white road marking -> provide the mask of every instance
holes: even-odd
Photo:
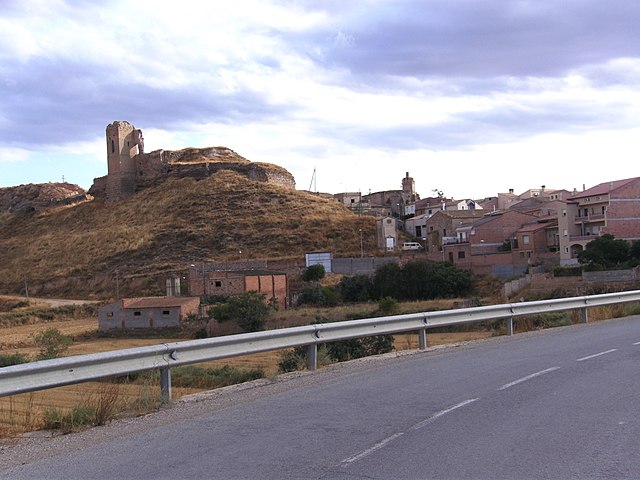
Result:
[[[462,402],[447,409],[438,412],[434,414],[428,418],[412,426],[409,430],[416,430],[422,428],[427,425],[431,423],[440,417],[457,409],[479,400],[478,398],[473,398],[475,399],[470,399]]]
[[[405,434],[407,432],[398,432],[388,437],[369,448],[355,455],[341,461],[339,465],[342,466],[346,466],[362,459],[376,451],[382,448],[389,443]],[[432,415],[426,419],[414,425],[407,430],[409,431],[416,430],[425,426],[446,414],[478,400],[478,398],[474,398],[462,402]]]
[[[579,362],[587,360],[594,358],[610,353],[617,351],[617,349],[611,349],[606,351],[591,355],[577,359],[576,361]]]
[[[504,390],[511,387],[539,376],[559,369],[561,367],[552,367],[532,374],[501,386],[498,390]]]
[[[339,463],[344,466],[355,462],[367,456],[383,447],[390,442],[403,435],[404,435],[404,431],[390,436],[370,448],[365,450],[360,453],[346,459]]]
[[[635,346],[640,345],[640,342],[636,342],[632,344]]]

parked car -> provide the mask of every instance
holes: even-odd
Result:
[[[423,245],[418,242],[404,242],[402,245],[401,249],[404,250],[420,250],[424,248]]]

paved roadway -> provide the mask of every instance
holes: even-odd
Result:
[[[424,478],[537,479],[640,478],[640,417],[636,414],[640,393],[640,317],[635,317],[506,337],[381,360],[360,361],[306,375],[295,375],[259,386],[238,388],[210,394],[208,399],[181,403],[163,412],[140,419],[121,421],[83,433],[54,438],[25,440],[19,445],[0,450],[0,478],[15,479],[128,479],[180,479],[184,478],[239,479],[420,479]]]

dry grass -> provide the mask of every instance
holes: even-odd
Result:
[[[373,218],[356,216],[336,202],[284,187],[249,180],[240,174],[229,171],[221,171],[210,177],[199,181],[190,178],[170,179],[158,186],[150,188],[114,205],[106,205],[99,200],[83,203],[73,207],[27,217],[3,216],[0,231],[0,248],[5,254],[0,257],[0,290],[22,292],[26,279],[32,294],[44,292],[87,298],[87,294],[113,296],[113,278],[116,268],[123,279],[141,276],[165,275],[170,272],[183,272],[192,262],[261,258],[302,258],[306,251],[327,250],[337,255],[359,253],[360,243],[359,228],[365,232],[365,251],[375,251],[375,222]],[[146,285],[142,282],[135,286],[142,291]],[[77,279],[71,290],[71,278]]]

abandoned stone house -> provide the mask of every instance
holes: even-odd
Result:
[[[182,297],[172,296],[170,297],[148,297],[123,299],[103,307],[99,311],[99,331],[118,329],[135,329],[179,327],[189,314],[200,315],[200,297]]]

